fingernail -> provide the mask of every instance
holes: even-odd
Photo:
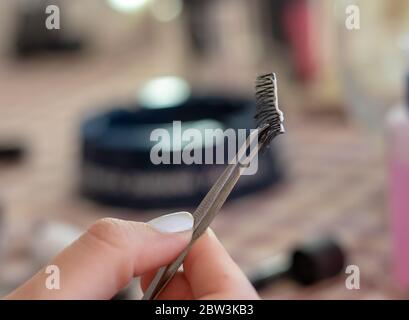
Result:
[[[158,217],[146,223],[156,230],[160,232],[169,233],[175,233],[189,231],[193,229],[194,217],[188,212],[176,212],[178,213],[173,213],[165,215]]]

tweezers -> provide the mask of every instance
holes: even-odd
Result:
[[[245,143],[241,146],[234,160],[229,163],[226,168],[207,194],[197,208],[193,214],[194,222],[192,238],[189,244],[173,262],[166,266],[160,268],[144,294],[142,300],[151,300],[157,298],[179,269],[195,241],[204,233],[221,208],[228,196],[239,179],[243,171],[248,167],[250,162],[257,153],[261,146],[258,143],[258,136],[266,127],[251,132],[247,138]],[[247,149],[251,150],[249,155],[245,158]]]

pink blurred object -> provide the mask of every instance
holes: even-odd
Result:
[[[312,80],[316,74],[317,70],[317,53],[312,44],[312,42],[314,35],[312,26],[311,5],[308,0],[293,0],[286,6],[286,10],[284,12],[283,21],[291,47],[297,75],[301,80],[308,81]]]
[[[393,267],[394,277],[399,287],[405,288],[409,288],[409,106],[405,106],[394,109],[389,116],[389,134],[388,138],[389,154],[389,198],[391,214],[393,253]]]

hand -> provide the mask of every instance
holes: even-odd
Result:
[[[142,289],[146,289],[158,268],[171,262],[183,250],[190,240],[192,234],[193,218],[189,213],[181,212],[163,216],[146,223],[134,222],[108,218],[100,220],[90,227],[81,237],[52,260],[49,265],[56,265],[60,271],[60,289],[49,290],[45,285],[48,275],[43,268],[32,278],[5,298],[10,299],[110,299],[123,288],[127,286],[133,277],[142,276]],[[202,237],[195,242],[184,263],[184,272],[179,272],[160,295],[158,299],[258,299],[258,295],[240,269],[233,261],[212,232],[208,230]]]

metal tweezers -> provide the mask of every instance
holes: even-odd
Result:
[[[195,241],[204,233],[223,205],[244,170],[248,167],[250,162],[257,153],[260,147],[258,143],[258,134],[266,128],[251,131],[243,145],[239,150],[233,162],[229,163],[226,168],[199,205],[193,214],[194,222],[192,238],[189,244],[175,260],[170,264],[159,269],[157,273],[147,289],[142,299],[145,300],[151,300],[157,298],[158,296],[177,272]],[[245,158],[248,147],[251,153]],[[243,163],[243,158],[247,161]]]

